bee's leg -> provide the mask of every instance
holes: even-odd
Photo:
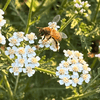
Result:
[[[55,42],[57,50],[58,50],[58,42],[53,38]]]

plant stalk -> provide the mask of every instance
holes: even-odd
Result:
[[[29,30],[31,20],[32,10],[33,4],[33,0],[31,0],[31,5],[29,11],[28,17],[27,24],[25,32],[25,34],[27,34]]]
[[[11,1],[12,0],[7,0],[7,1],[3,9],[3,11],[5,11],[10,3]]]
[[[94,90],[93,90],[89,92],[83,94],[72,96],[67,98],[66,100],[77,100],[77,99],[86,97],[94,94],[98,92],[95,92],[98,90],[96,89]]]
[[[93,22],[97,21],[96,20],[97,15],[99,10],[100,4],[100,0],[99,1],[96,11],[95,15],[93,19]]]
[[[36,67],[34,69],[39,71],[44,72],[49,74],[56,75],[56,73],[51,71],[40,68]]]
[[[8,90],[8,94],[10,98],[10,100],[14,100],[13,93],[10,87],[10,85],[5,74],[2,72],[3,74],[4,82],[7,89]]]
[[[19,77],[20,73],[17,77],[15,86],[14,93],[14,97],[16,94],[16,92],[18,84]]]
[[[76,14],[74,14],[67,22],[63,24],[59,30],[59,32],[62,32],[66,27],[76,16]]]

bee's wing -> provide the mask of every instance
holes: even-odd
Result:
[[[62,38],[67,38],[67,35],[65,33],[61,32],[59,32]]]
[[[56,15],[53,19],[52,22],[58,22],[60,19],[60,15]]]

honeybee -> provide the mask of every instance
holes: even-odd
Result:
[[[62,38],[67,38],[67,35],[61,32],[58,32],[55,28],[57,23],[60,19],[60,15],[57,15],[53,18],[51,26],[49,27],[50,26],[42,28],[38,27],[36,28],[39,28],[39,34],[42,36],[44,36],[43,41],[44,42],[46,42],[49,41],[51,38],[55,41],[51,44],[56,43],[53,45],[55,45],[58,51],[58,45],[59,47],[58,42],[62,40]]]

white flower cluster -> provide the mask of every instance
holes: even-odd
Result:
[[[1,8],[0,11],[0,29],[1,31],[1,27],[5,25],[4,24],[6,23],[6,20],[2,19],[5,18],[3,16],[4,12]]]
[[[76,10],[75,11],[76,14],[80,13],[78,14],[84,14],[85,17],[89,16],[88,15],[86,12],[86,11],[90,6],[90,4],[88,4],[88,1],[84,1],[86,2],[79,0],[74,0],[74,6]]]
[[[66,84],[65,85],[65,86],[69,86],[72,85],[74,87],[78,86],[77,85],[77,84],[82,85],[82,84],[84,80],[87,84],[89,82],[91,77],[89,73],[90,69],[91,70],[88,66],[89,66],[83,59],[83,54],[78,51],[65,50],[63,51],[65,56],[66,57],[68,58],[66,62],[65,60],[61,61],[61,62],[57,68],[56,76],[59,76],[60,80],[59,81],[60,85]]]
[[[39,47],[43,48],[44,47],[48,48],[48,47],[55,52],[60,49],[60,43],[56,43],[58,44],[58,47],[56,47],[56,44],[54,39],[52,38],[51,37],[48,41],[47,39],[48,37],[44,39],[44,35],[42,38],[43,39],[40,39],[38,43],[39,43]],[[57,22],[49,22],[48,24],[49,26],[47,27],[49,27],[56,30],[61,27],[59,26],[57,26]]]
[[[5,25],[4,24],[6,23],[6,20],[2,19],[5,18],[3,16],[4,12],[1,8],[0,11],[0,31],[1,29],[1,27]],[[1,30],[0,32],[0,44],[4,45],[6,42],[5,38],[1,33]]]
[[[40,60],[40,57],[36,56],[35,50],[37,49],[33,46],[34,47],[32,47],[28,45],[27,45],[24,47],[18,47],[16,46],[20,46],[21,43],[20,42],[24,40],[29,41],[30,44],[34,43],[34,39],[38,39],[37,38],[35,35],[35,33],[33,33],[27,34],[24,38],[24,32],[15,32],[14,31],[13,36],[8,39],[10,43],[8,44],[12,47],[7,47],[7,51],[5,51],[5,54],[10,56],[11,60],[13,57],[15,60],[14,64],[13,62],[12,64],[12,68],[11,68],[8,70],[12,73],[14,73],[14,75],[18,75],[19,73],[23,71],[25,73],[27,73],[28,77],[31,77],[35,72],[34,68],[39,66],[40,65],[38,61]],[[18,59],[15,59],[16,58]]]

